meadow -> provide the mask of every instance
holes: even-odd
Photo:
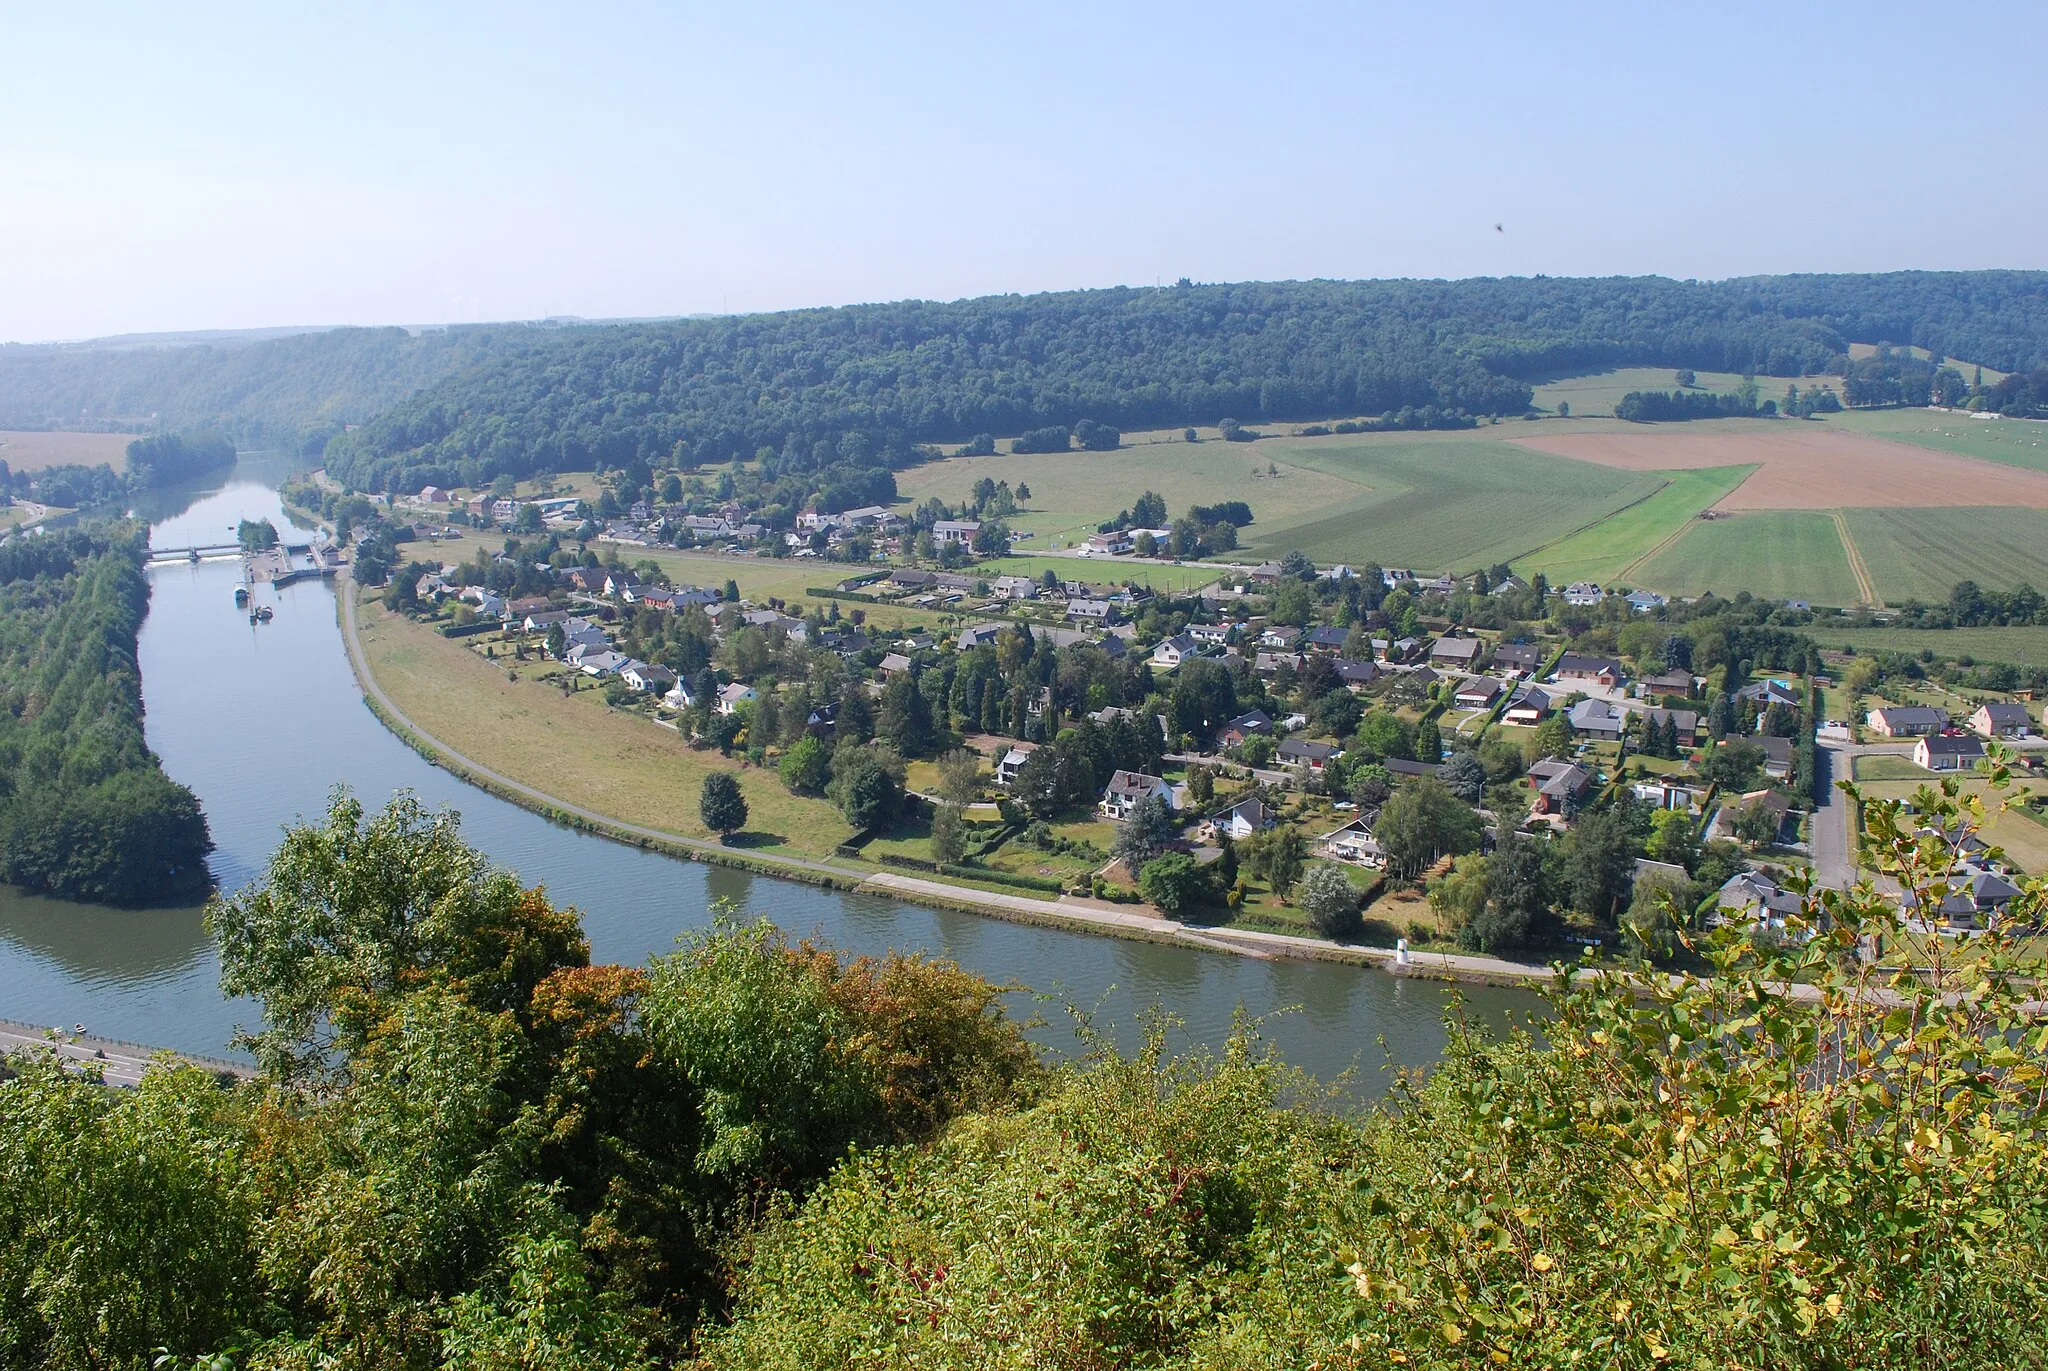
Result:
[[[129,433],[90,433],[35,431],[0,431],[0,461],[16,472],[43,470],[53,466],[109,464],[116,471],[126,470],[126,448],[136,435]]]
[[[1560,402],[1568,402],[1572,417],[1613,417],[1615,406],[1631,391],[1671,391],[1679,389],[1673,368],[1636,367],[1544,380],[1534,384],[1534,405],[1543,412],[1555,413]],[[1738,393],[1748,378],[1733,373],[1697,372],[1693,390],[1729,394]],[[1757,377],[1760,398],[1781,399],[1788,384],[1795,384],[1787,378]],[[1839,378],[1813,377],[1797,381],[1803,391],[1809,383],[1833,383],[1839,393]]]
[[[1554,586],[1587,579],[1602,584],[1631,584],[1640,566],[1668,543],[1684,534],[1699,512],[1722,498],[1756,468],[1740,466],[1659,473],[1666,484],[1653,494],[1586,529],[1582,529],[1536,551],[1518,567],[1526,574],[1543,573]]]
[[[2001,590],[2025,582],[2038,586],[2048,585],[2048,511],[2008,507],[1913,509],[1850,509],[1844,512],[1848,527],[1880,599],[1891,604],[1910,599],[1945,601],[1954,583],[1968,578]]]
[[[1950,630],[1836,625],[1822,621],[1802,629],[1824,648],[1850,648],[1857,652],[1894,651],[1916,655],[1925,649],[1944,661],[1968,656],[1975,661],[2011,663],[2031,667],[2048,667],[2048,626],[1959,628]]]
[[[1824,417],[1830,427],[2036,471],[2048,471],[2048,422],[1994,418],[1977,418],[1953,412],[1905,408],[1845,412]]]
[[[1248,551],[1272,556],[1296,547],[1320,563],[1380,564],[1429,571],[1464,571],[1500,562],[1513,562],[1656,493],[1664,484],[1661,476],[1624,472],[1532,451],[1494,437],[1452,433],[1383,435],[1351,440],[1275,440],[1261,444],[1283,468],[1341,480],[1350,489],[1309,516],[1285,522],[1261,518],[1241,535]]]
[[[991,578],[1013,575],[1040,578],[1047,569],[1063,580],[1083,580],[1096,583],[1131,581],[1161,591],[1185,591],[1215,582],[1225,572],[1217,566],[1198,563],[1177,564],[1128,556],[1089,558],[1020,555],[987,560],[978,564],[971,573]]]
[[[1858,603],[1860,592],[1832,515],[1810,511],[1759,511],[1694,522],[1676,541],[1642,565],[1636,576],[1644,585],[1673,594],[1696,595],[1710,590],[1726,596],[1743,590],[1773,599],[1797,598],[1839,607]]]

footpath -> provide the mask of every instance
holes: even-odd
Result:
[[[614,840],[661,849],[678,855],[836,887],[889,895],[912,902],[1024,922],[1139,940],[1175,944],[1254,958],[1335,961],[1380,968],[1396,974],[1507,985],[1541,984],[1555,978],[1550,968],[1489,957],[1434,953],[1405,954],[1389,949],[1336,944],[1298,936],[1194,925],[1107,902],[1072,896],[1034,898],[772,854],[738,854],[718,843],[624,821],[573,804],[482,765],[422,728],[399,708],[372,675],[360,637],[353,583],[345,578],[336,583],[344,637],[352,669],[372,711],[431,760],[478,787],[553,819],[571,822]]]

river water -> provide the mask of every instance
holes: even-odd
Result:
[[[596,960],[637,963],[672,948],[678,935],[708,924],[714,900],[850,951],[924,950],[1021,988],[1014,1011],[1044,1016],[1038,1038],[1056,1051],[1075,1048],[1069,1005],[1127,1044],[1148,1010],[1165,1010],[1183,1043],[1221,1044],[1240,1010],[1254,1017],[1288,1061],[1328,1081],[1356,1067],[1351,1091],[1368,1098],[1385,1088],[1387,1063],[1424,1064],[1441,1052],[1448,988],[1353,967],[1247,958],[1024,926],[672,859],[569,830],[461,783],[399,743],[364,706],[346,659],[330,584],[257,587],[257,603],[275,607],[274,621],[253,627],[232,603],[240,565],[234,559],[155,569],[151,607],[139,644],[149,742],[171,776],[197,791],[218,847],[211,864],[220,887],[231,891],[258,877],[285,823],[320,816],[332,787],[345,783],[372,806],[401,788],[460,811],[468,840],[583,913]],[[41,898],[0,885],[0,1018],[85,1027],[98,1034],[223,1056],[236,1023],[254,1023],[256,1007],[220,995],[217,960],[197,909],[122,911]],[[155,547],[229,542],[241,518],[288,523],[274,487],[285,471],[245,457],[224,485],[170,499],[151,516]],[[1465,989],[1463,1011],[1496,1020],[1538,1002],[1524,992]]]

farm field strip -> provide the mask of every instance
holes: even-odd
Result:
[[[1823,622],[1802,629],[1825,649],[1853,648],[1856,652],[1895,651],[1915,655],[1924,648],[1947,660],[1966,655],[1980,661],[2006,662],[2023,666],[2048,667],[2048,626],[1994,627],[1947,629],[1913,629],[1878,625],[1864,626],[1831,625]]]
[[[1966,414],[1926,409],[1856,410],[1826,417],[1830,427],[1927,449],[2035,471],[2048,472],[2048,422],[1974,417]]]
[[[93,466],[105,462],[118,472],[126,469],[126,448],[138,435],[131,433],[96,433],[49,431],[0,431],[0,461],[16,472],[35,471],[63,465]]]
[[[1573,418],[1613,417],[1615,408],[1630,391],[1677,391],[1676,369],[1659,367],[1632,367],[1535,382],[1533,386],[1535,407],[1554,414],[1561,402],[1569,404]],[[1694,391],[1722,394],[1737,394],[1748,379],[1735,373],[1696,372]],[[1782,378],[1756,377],[1761,398],[1781,398],[1787,384],[1797,384],[1804,390],[1811,384],[1833,384],[1839,393],[1840,378],[1822,377]]]
[[[1665,485],[1646,497],[1533,552],[1524,559],[1528,573],[1541,572],[1555,585],[1584,579],[1604,583],[1626,581],[1643,564],[1682,535],[1698,514],[1740,483],[1754,467],[1734,467],[1658,473]]]
[[[1832,516],[1852,573],[1858,585],[1861,602],[1866,605],[1881,606],[1883,602],[1877,595],[1845,515],[1840,511],[1835,511]]]
[[[1710,590],[1725,596],[1744,590],[1771,599],[1806,599],[1819,604],[1846,605],[1857,603],[1859,588],[1833,516],[1818,511],[1765,511],[1695,522],[1669,547],[1646,562],[1636,575],[1645,586],[1672,594],[1697,595]]]
[[[2019,508],[1851,508],[1843,512],[1844,523],[1862,554],[1879,597],[1893,603],[1910,599],[1944,601],[1955,583],[1968,578],[1992,588],[2007,589],[2022,583],[2048,586],[2048,511]]]

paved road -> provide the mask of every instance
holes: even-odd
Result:
[[[1850,779],[1852,757],[1859,749],[1850,744],[1818,744],[1815,750],[1816,768],[1819,772],[1817,805],[1810,829],[1812,855],[1816,879],[1822,887],[1847,890],[1854,885],[1856,873],[1849,825],[1851,805],[1836,787],[1837,780]]]
[[[165,1050],[99,1037],[77,1031],[43,1027],[9,1020],[0,1020],[0,1052],[45,1051],[52,1053],[69,1067],[97,1067],[108,1085],[134,1087],[145,1073]],[[254,1071],[245,1063],[172,1054],[177,1060],[208,1070],[244,1078],[252,1076]]]

